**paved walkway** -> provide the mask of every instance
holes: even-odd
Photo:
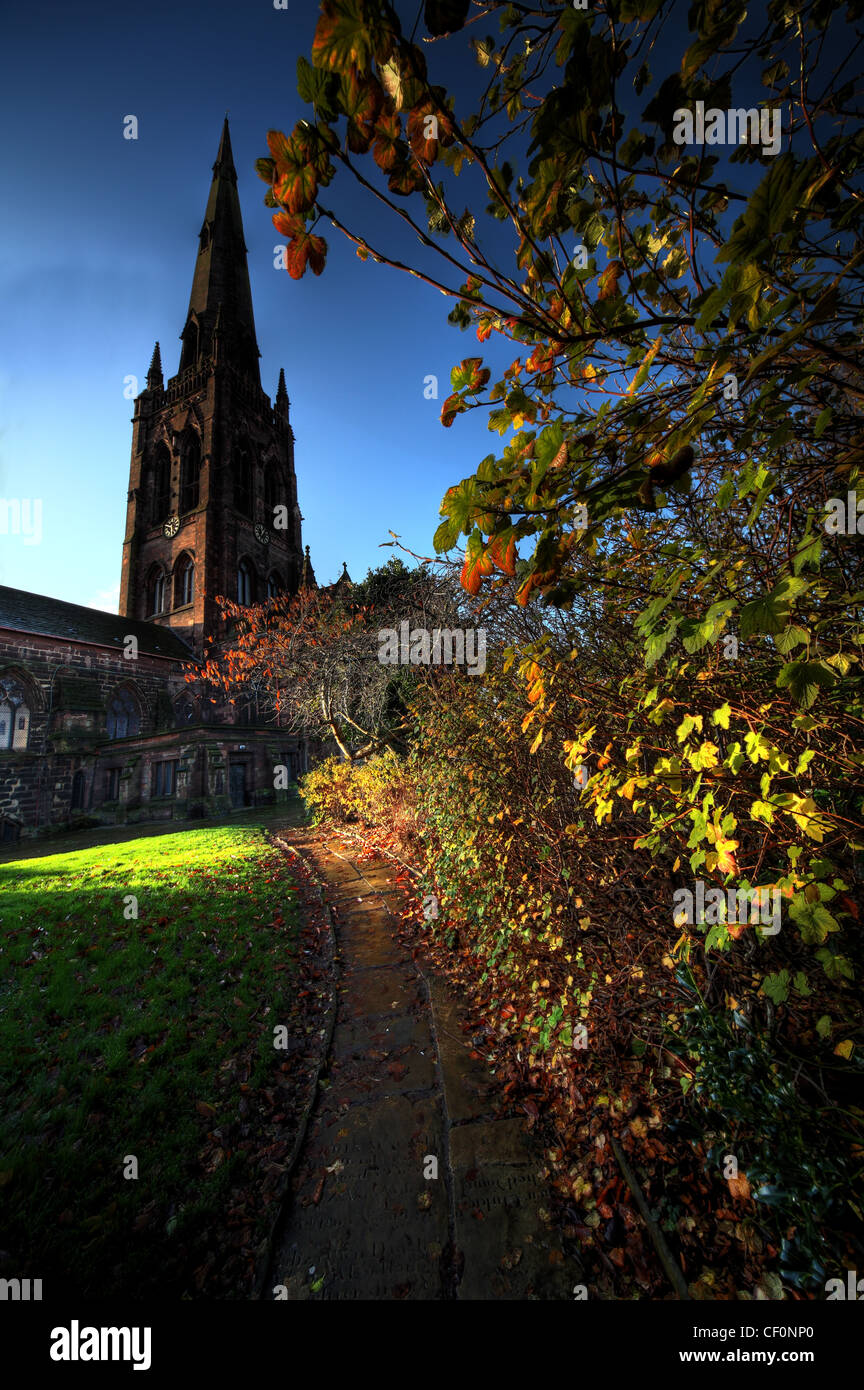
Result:
[[[286,828],[284,836],[325,883],[334,914],[340,975],[338,1005],[329,1056],[297,1167],[266,1295],[280,1285],[288,1299],[571,1299],[581,1271],[563,1255],[557,1233],[542,1218],[549,1196],[537,1173],[543,1156],[520,1118],[501,1110],[498,1084],[483,1063],[472,1058],[461,1027],[459,1007],[441,982],[423,973],[395,936],[399,896],[392,869],[384,860],[359,861],[356,848],[331,835]]]

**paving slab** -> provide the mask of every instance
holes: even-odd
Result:
[[[336,1017],[324,1076],[295,1171],[272,1267],[269,1296],[297,1300],[557,1300],[570,1299],[581,1272],[576,1262],[565,1257],[547,1210],[551,1205],[539,1142],[519,1117],[504,1114],[500,1084],[466,1038],[458,996],[439,978],[424,969],[397,941],[394,905],[401,899],[392,865],[358,856],[357,847],[324,832],[288,831],[285,836],[327,885],[341,967]]]

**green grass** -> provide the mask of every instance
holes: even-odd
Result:
[[[2,1274],[44,1278],[46,1288],[102,1295],[176,1296],[208,1285],[192,1272],[225,1256],[218,1247],[233,1214],[235,1283],[242,1286],[262,1215],[260,1207],[242,1216],[248,1200],[254,1208],[259,1138],[249,1121],[277,1080],[284,1085],[284,1055],[273,1048],[273,1025],[290,1021],[296,987],[299,926],[293,886],[259,828],[206,828],[0,865],[0,1242],[11,1258]],[[138,1158],[138,1180],[123,1178],[127,1155]]]

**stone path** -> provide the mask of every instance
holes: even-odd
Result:
[[[518,1116],[501,1116],[497,1083],[483,1063],[472,1058],[462,1030],[458,1005],[443,983],[421,972],[394,934],[398,898],[392,868],[382,860],[358,862],[357,850],[335,836],[287,829],[283,835],[325,884],[334,915],[340,976],[338,1005],[329,1056],[296,1169],[265,1297],[290,1299],[571,1299],[581,1271],[563,1255],[557,1234],[539,1215],[550,1199],[537,1173],[544,1156]]]

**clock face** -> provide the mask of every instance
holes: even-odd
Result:
[[[261,523],[255,524],[254,533],[256,538],[260,543],[269,544],[270,538],[269,532],[267,527]]]
[[[163,526],[163,534],[169,538],[174,537],[178,532],[180,528],[180,522],[178,516],[172,516],[166,520]]]

